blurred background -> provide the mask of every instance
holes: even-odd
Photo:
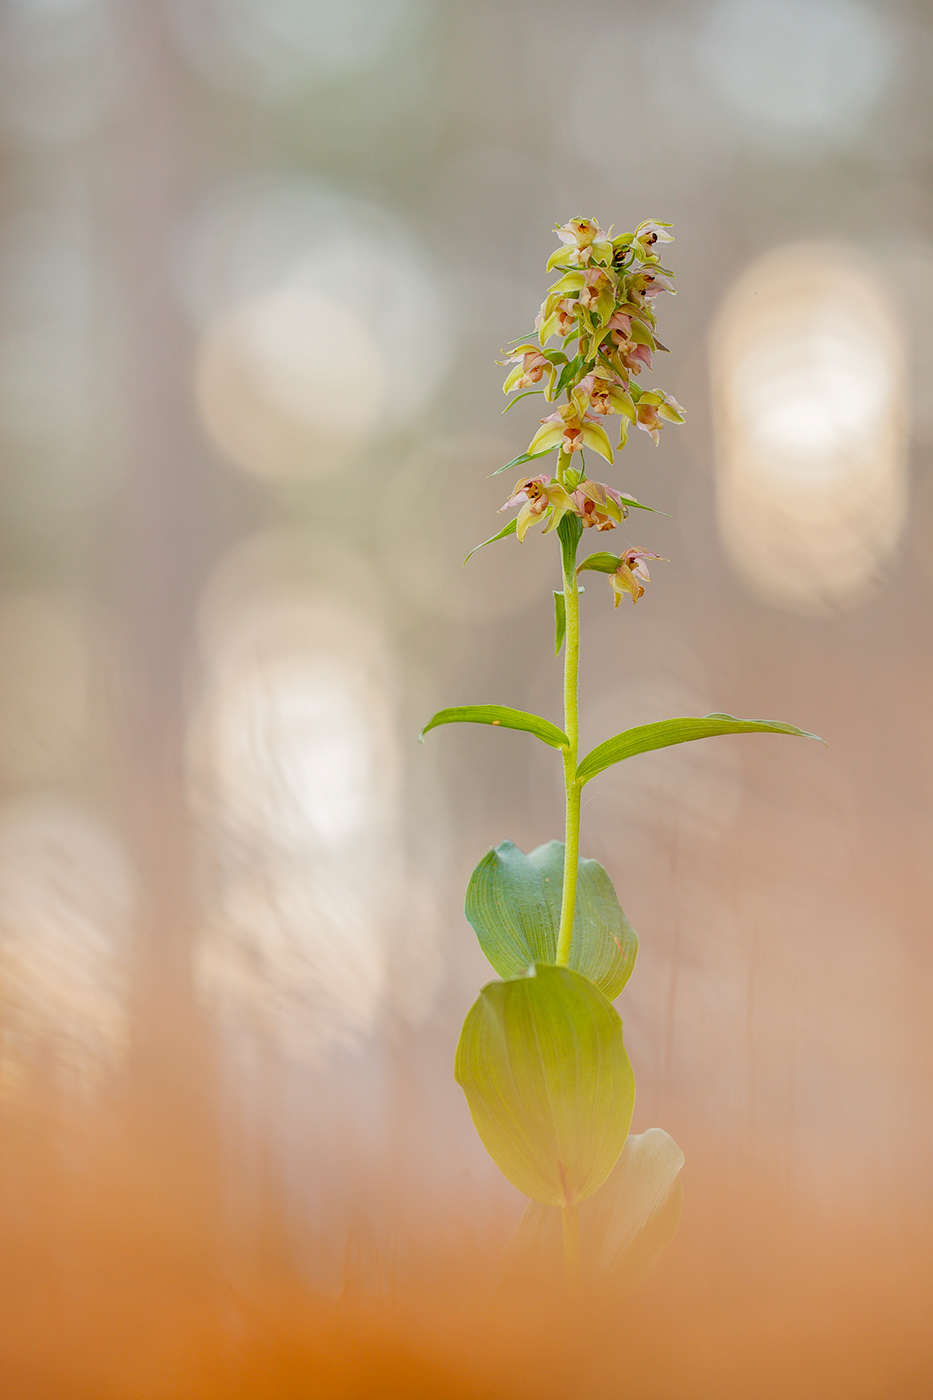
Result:
[[[4,0],[0,8],[0,1235],[0,1374],[11,1397],[606,1395],[908,1399],[930,1395],[933,790],[930,629],[933,621],[933,16],[922,1],[818,0],[576,0]],[[557,548],[536,534],[462,557],[497,528],[512,478],[487,476],[526,447],[540,411],[524,402],[503,420],[501,347],[532,329],[557,223],[578,214],[627,230],[648,217],[674,221],[677,297],[660,299],[657,382],[686,405],[687,425],[630,442],[607,479],[667,513],[627,522],[621,540],[666,555],[640,607],[615,610],[599,575],[584,597],[583,735],[586,746],[635,722],[714,710],[789,721],[825,736],[824,747],[770,736],[722,739],[638,758],[587,788],[582,851],[605,864],[642,943],[637,970],[619,1003],[639,1090],[633,1129],[663,1126],[686,1152],[681,1235],[639,1295],[569,1336],[537,1297],[491,1298],[497,1258],[523,1207],[478,1143],[451,1067],[460,1021],[490,972],[461,913],[465,881],[485,850],[508,836],[526,850],[562,834],[561,772],[552,752],[520,734],[451,728],[414,741],[437,707],[486,699],[560,717],[560,663],[552,657]]]

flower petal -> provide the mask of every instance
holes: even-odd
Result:
[[[597,424],[584,420],[582,427],[583,442],[585,446],[597,452],[611,463],[613,459],[611,444],[605,430]]]

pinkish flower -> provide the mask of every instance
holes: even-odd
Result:
[[[548,267],[563,263],[573,266],[582,267],[591,263],[594,252],[605,253],[609,246],[605,241],[607,236],[599,226],[597,220],[577,218],[569,221],[566,225],[558,227],[557,232],[562,243],[572,245],[569,251],[558,250],[549,261]]]
[[[573,218],[565,225],[557,228],[558,236],[563,243],[574,244],[579,248],[588,247],[592,245],[595,240],[604,241],[606,236],[595,219]]]
[[[516,535],[521,543],[530,527],[550,510],[552,514],[545,533],[556,528],[564,514],[574,510],[574,504],[564,487],[544,473],[518,482],[509,498],[500,509],[500,513],[517,505],[521,506],[516,522]]]
[[[539,332],[542,345],[556,333],[562,338],[572,333],[576,327],[576,313],[577,300],[566,297],[562,297],[553,302],[550,297],[543,305],[536,319],[535,325]]]
[[[573,499],[584,528],[596,527],[598,531],[605,531],[613,528],[628,516],[629,512],[620,495],[615,489],[601,483],[585,480],[573,492]]]
[[[612,449],[605,431],[589,413],[581,413],[578,403],[565,404],[554,413],[540,420],[542,425],[534,436],[527,450],[530,455],[557,447],[569,454],[590,447],[608,461],[612,462]]]
[[[498,363],[512,363],[517,366],[508,375],[503,387],[506,394],[516,389],[525,389],[537,384],[547,372],[553,372],[553,368],[539,347],[529,344],[523,344],[507,359]]]
[[[600,366],[582,379],[573,391],[573,396],[580,410],[603,416],[614,413],[623,413],[630,417],[633,417],[633,406],[622,379],[611,371]]]
[[[659,445],[659,434],[666,421],[680,423],[684,422],[684,412],[681,405],[671,396],[655,389],[641,394],[636,409],[636,420],[638,427],[652,436],[656,446]]]
[[[613,289],[613,284],[606,272],[599,268],[589,268],[583,274],[585,281],[579,295],[579,304],[585,309],[596,310],[602,294]]]
[[[645,592],[643,584],[649,582],[650,578],[645,560],[661,560],[663,557],[649,551],[634,547],[625,551],[621,557],[619,567],[610,577],[610,582],[614,595],[614,607],[618,606],[624,593],[630,594],[634,605]]]
[[[609,391],[611,382],[609,378],[590,372],[577,385],[574,393],[590,412],[603,416],[613,412],[613,407],[609,395]]]
[[[673,236],[666,231],[672,226],[666,223],[651,220],[647,220],[638,226],[634,235],[634,241],[642,245],[646,251],[652,249],[656,243],[667,243],[673,241]]]
[[[606,328],[607,331],[620,331],[625,337],[629,337],[631,333],[631,315],[620,310],[616,310],[608,322]]]
[[[643,368],[652,368],[651,348],[644,344],[637,343],[624,335],[619,331],[613,331],[610,336],[616,348],[616,353],[621,364],[631,373],[640,374]]]
[[[627,276],[626,282],[629,289],[639,293],[646,298],[651,298],[662,292],[669,292],[673,295],[675,290],[670,278],[651,266],[644,266],[636,272]]]

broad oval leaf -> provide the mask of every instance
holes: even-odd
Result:
[[[446,708],[436,713],[423,728],[419,737],[420,742],[426,733],[439,726],[454,723],[477,723],[516,730],[530,732],[550,746],[560,748],[568,746],[569,741],[565,733],[552,723],[542,717],[506,706],[485,704]]]
[[[625,1295],[639,1285],[676,1234],[680,1222],[682,1199],[680,1173],[685,1157],[673,1139],[660,1128],[651,1128],[638,1135],[630,1135],[619,1158],[604,1185],[581,1205],[578,1216],[583,1280],[601,1288],[608,1284]],[[506,1252],[511,1265],[532,1272],[536,1278],[549,1274],[556,1280],[563,1277],[562,1221],[560,1208],[533,1201],[528,1205]]]
[[[591,981],[568,968],[537,964],[528,976],[485,986],[467,1015],[457,1049],[455,1075],[465,1093],[473,1121],[482,1142],[504,1175],[523,1193],[546,1204],[576,1203],[592,1194],[606,1180],[624,1146],[634,1106],[634,1076],[624,1047],[622,1023],[613,1007]]]
[[[676,718],[635,727],[619,734],[596,746],[578,765],[576,776],[581,783],[585,783],[602,771],[618,762],[641,753],[694,740],[720,735],[753,732],[778,733],[824,741],[816,735],[786,723],[738,719],[727,714],[715,713],[702,718]]]
[[[489,962],[502,978],[517,977],[535,962],[555,962],[563,882],[564,844],[554,840],[526,854],[509,840],[484,855],[472,875],[466,892],[465,913]],[[624,915],[606,871],[596,860],[580,859],[570,963],[571,968],[593,981],[610,1001],[618,996],[633,971],[638,945],[637,936]]]

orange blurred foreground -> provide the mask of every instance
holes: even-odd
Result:
[[[498,1220],[482,1231],[453,1222],[442,1245],[398,1213],[406,1258],[387,1267],[378,1242],[361,1227],[351,1242],[342,1296],[325,1296],[304,1284],[289,1257],[287,1234],[271,1209],[247,1256],[222,1239],[211,1203],[217,1187],[204,1175],[202,1203],[177,1187],[183,1150],[154,1138],[150,1124],[101,1125],[94,1141],[8,1114],[5,1136],[2,1228],[3,1292],[0,1322],[1,1393],[13,1400],[185,1400],[189,1397],[317,1397],[489,1397],[645,1396],[655,1400],[808,1400],[922,1400],[933,1387],[929,1231],[909,1225],[904,1202],[881,1202],[872,1221],[840,1199],[831,1218],[790,1217],[778,1181],[732,1177],[694,1142],[685,1173],[685,1216],[680,1235],[639,1294],[628,1300],[596,1295],[576,1305],[532,1279],[508,1292],[497,1286],[497,1255],[503,1238]]]

